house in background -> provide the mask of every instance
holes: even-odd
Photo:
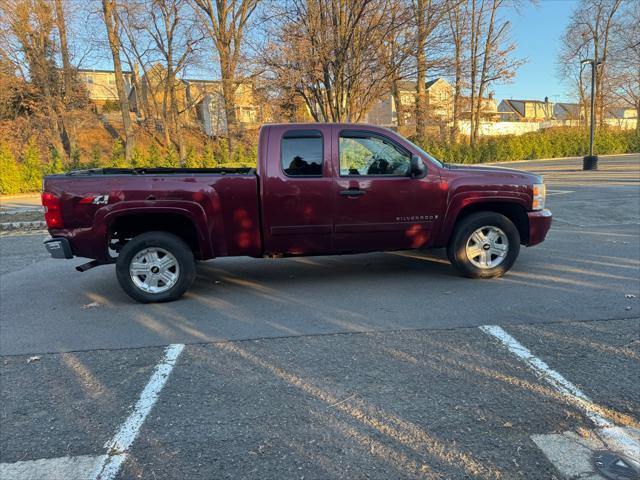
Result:
[[[144,111],[142,103],[146,102],[153,115],[160,116],[163,106],[165,95],[165,86],[167,75],[166,70],[161,64],[157,63],[147,69],[144,75],[138,79],[139,92],[135,86],[130,89],[129,94],[129,101],[131,110],[141,116]],[[181,113],[187,109],[187,101],[186,86],[182,80],[176,78],[174,88],[177,108]]]
[[[198,94],[202,94],[202,99],[196,103],[196,110],[204,132],[209,136],[227,135],[227,125],[222,86],[222,82],[218,81],[214,81],[209,84],[206,89],[198,90]],[[255,100],[254,87],[253,82],[244,82],[237,86],[235,98],[236,101],[235,110],[236,119],[241,130],[245,129],[256,128],[262,120],[261,111]]]
[[[93,102],[96,107],[96,111],[100,113],[106,102],[118,102],[118,94],[115,81],[115,73],[110,70],[82,69],[78,69],[78,77],[83,82],[88,93],[89,99]],[[132,89],[132,72],[125,71],[123,74],[126,94],[129,95]]]
[[[221,80],[197,79],[176,79],[175,92],[177,108],[179,112],[181,120],[187,124],[198,125],[208,136],[226,135],[227,129]],[[147,101],[152,114],[160,115],[159,109],[163,109],[164,97],[164,85],[166,77],[166,70],[161,64],[155,64],[148,69],[145,75],[140,78],[140,92],[136,92],[135,88],[130,91],[129,98],[132,110],[140,115],[142,107],[141,102]],[[254,86],[251,81],[238,84],[236,92],[236,116],[240,129],[256,128],[262,119],[260,108],[255,99]]]
[[[373,104],[366,117],[364,122],[389,127],[398,127],[398,117],[401,111],[404,126],[415,124],[416,81],[399,81],[398,85],[400,105],[397,105],[396,98],[389,92]],[[441,77],[426,82],[427,110],[431,120],[440,121],[447,121],[453,116],[453,88],[449,82]]]
[[[548,97],[544,101],[536,100],[522,100],[506,99],[500,102],[498,108],[502,121],[538,122],[550,120],[554,119],[553,110],[553,103],[549,102]]]
[[[561,120],[573,120],[582,121],[586,118],[584,110],[580,104],[576,103],[556,103],[553,108],[553,115],[556,119]]]
[[[605,118],[614,119],[637,119],[637,112],[635,108],[622,106],[611,106],[605,108]]]
[[[492,94],[487,97],[482,98],[480,106],[480,120],[487,122],[496,122],[500,120],[500,114],[498,110],[498,105]],[[471,116],[471,97],[463,96],[460,99],[460,113],[459,118],[463,120],[469,120]]]
[[[373,105],[366,118],[366,122],[394,128],[398,126],[399,110],[402,110],[403,125],[415,126],[416,81],[400,81],[399,85],[400,109],[395,98],[390,92]],[[442,78],[437,78],[426,83],[428,121],[433,125],[441,125],[453,121],[454,101],[454,88],[448,81]],[[495,121],[499,120],[498,106],[492,95],[482,98],[480,116],[483,121]],[[459,100],[459,119],[469,119],[471,108],[471,97],[461,96]]]

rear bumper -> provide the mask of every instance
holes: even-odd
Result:
[[[543,210],[527,212],[529,223],[529,237],[526,245],[531,246],[536,245],[544,241],[552,223],[552,214],[550,210],[544,209]]]
[[[73,255],[69,241],[65,238],[55,237],[44,242],[44,246],[53,258],[64,259],[69,259],[73,258]]]

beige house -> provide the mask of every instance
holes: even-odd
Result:
[[[227,131],[226,115],[224,105],[224,100],[221,81],[215,81],[187,80],[187,87],[188,98],[193,102],[197,111],[198,118],[205,133],[210,136],[226,135]],[[256,128],[262,120],[262,111],[255,100],[254,85],[250,82],[238,84],[235,97],[236,102],[235,109],[235,115],[241,129]]]
[[[616,119],[633,119],[637,118],[637,113],[636,108],[615,106],[605,107],[605,118]]]
[[[140,103],[146,101],[152,113],[159,116],[163,107],[165,92],[165,87],[167,76],[166,69],[160,64],[155,64],[146,70],[145,74],[140,77],[138,82],[139,92],[134,85],[129,92],[129,101],[131,110],[139,115],[143,114],[143,107]],[[189,108],[187,98],[185,83],[179,79],[175,79],[175,92],[178,111],[183,112]]]
[[[512,121],[537,122],[551,120],[554,118],[554,106],[546,97],[544,101],[536,100],[520,100],[506,99],[501,102],[498,107],[502,121]]]
[[[83,82],[88,93],[89,99],[96,105],[96,109],[100,112],[107,101],[114,102],[118,102],[118,95],[115,80],[115,73],[110,70],[82,69],[78,69],[78,78]],[[132,88],[131,80],[132,72],[123,72],[126,92],[128,96]]]
[[[586,117],[584,110],[580,104],[576,103],[567,103],[559,102],[554,105],[553,110],[553,115],[555,119],[562,120],[576,120],[583,121]]]
[[[401,109],[405,125],[415,125],[416,81],[401,81],[399,85],[400,108],[399,109],[395,98],[390,92],[373,105],[366,118],[366,122],[394,128],[398,125],[399,112]],[[427,109],[430,122],[434,124],[441,124],[453,121],[454,99],[454,88],[448,81],[442,78],[437,78],[426,83],[427,103]],[[482,99],[481,106],[481,115],[484,120],[497,120],[499,116],[496,101],[490,96]],[[460,113],[459,118],[468,118],[470,114],[470,97],[459,97]]]
[[[400,105],[397,105],[396,98],[389,92],[374,104],[368,113],[365,122],[390,127],[394,127],[398,125],[399,112],[402,112],[403,124],[408,125],[415,123],[416,81],[400,81],[398,84]],[[453,88],[444,78],[437,78],[426,83],[427,107],[430,117],[434,120],[448,120],[453,114]]]
[[[180,112],[182,120],[194,124],[199,124],[208,136],[226,135],[226,117],[222,92],[222,84],[221,80],[196,79],[177,79],[175,88],[177,107]],[[162,65],[158,64],[152,66],[140,80],[140,93],[136,92],[135,88],[130,90],[129,97],[132,111],[140,114],[143,106],[138,104],[146,98],[152,111],[156,108],[162,108],[164,97],[164,83],[166,76],[166,71]],[[255,128],[262,119],[260,108],[257,104],[254,92],[254,86],[252,82],[245,82],[238,85],[236,92],[236,116],[241,129]]]
[[[492,95],[482,98],[480,105],[480,119],[483,121],[494,122],[500,120],[500,114],[498,110],[498,105]],[[465,96],[460,97],[460,111],[459,119],[470,119],[471,115],[471,97]]]

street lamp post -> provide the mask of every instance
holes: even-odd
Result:
[[[597,170],[598,166],[598,156],[593,153],[595,122],[595,94],[596,74],[597,68],[602,62],[595,59],[585,59],[581,63],[583,69],[586,64],[591,64],[591,97],[590,101],[591,105],[590,110],[590,130],[589,151],[589,155],[583,158],[583,170]]]

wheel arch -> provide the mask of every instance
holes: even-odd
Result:
[[[182,239],[189,247],[196,258],[209,258],[211,254],[211,249],[204,234],[200,231],[195,220],[186,212],[179,210],[152,209],[154,210],[132,211],[123,212],[108,219],[108,229],[107,242],[112,238],[129,239],[146,232],[159,231],[170,233]]]
[[[521,201],[515,198],[502,198],[498,199],[482,199],[477,201],[473,201],[461,206],[453,211],[449,211],[445,220],[445,226],[440,234],[438,243],[442,245],[448,245],[457,224],[463,219],[474,213],[485,211],[500,213],[509,219],[515,226],[519,232],[521,244],[527,244],[529,237],[529,221],[527,212]]]

